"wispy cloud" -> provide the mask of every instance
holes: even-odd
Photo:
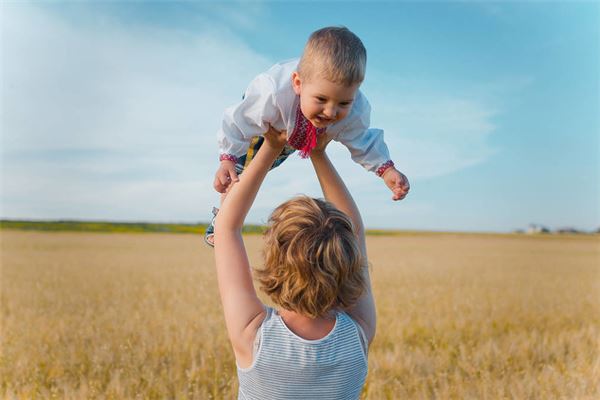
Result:
[[[195,33],[140,26],[130,27],[106,18],[98,25],[77,25],[43,8],[12,4],[4,7],[3,29],[3,147],[3,215],[17,217],[105,216],[108,210],[114,210],[113,218],[129,219],[130,214],[119,209],[149,210],[156,204],[164,205],[163,212],[149,213],[147,218],[194,218],[200,216],[188,213],[195,202],[213,202],[212,175],[216,166],[215,134],[224,107],[237,100],[253,75],[269,66],[271,61],[251,50],[231,33],[206,23]],[[175,195],[191,204],[186,208],[165,200]],[[41,199],[47,206],[36,205],[34,199]],[[168,190],[178,184],[176,193]]]
[[[193,6],[200,12],[208,14],[212,18],[216,18],[218,23],[223,24],[244,30],[253,30],[265,21],[264,15],[266,12],[266,3],[261,1],[237,0],[238,1],[215,2],[204,2],[194,3]]]
[[[490,136],[497,130],[493,120],[499,111],[476,98],[456,97],[441,93],[431,93],[425,86],[420,95],[408,92],[396,93],[393,88],[381,89],[375,87],[373,92],[376,96],[370,96],[373,109],[372,126],[385,127],[385,137],[394,158],[413,179],[428,179],[444,176],[485,161],[498,152],[490,144]]]
[[[217,165],[215,135],[224,108],[235,102],[253,76],[275,61],[252,50],[234,33],[210,19],[229,16],[245,29],[252,29],[263,6],[244,3],[243,11],[231,14],[235,4],[225,3],[221,9],[200,4],[197,29],[179,29],[140,24],[129,25],[121,19],[110,17],[89,19],[85,24],[74,22],[54,10],[14,3],[4,6],[2,79],[3,83],[2,216],[28,218],[94,218],[128,220],[206,220],[209,209],[219,198],[212,188],[213,175]],[[393,89],[368,91],[374,112],[373,125],[386,129],[386,139],[399,166],[415,181],[443,176],[484,161],[495,153],[488,140],[495,128],[492,121],[496,111],[477,101],[431,94],[399,98]],[[332,157],[365,210],[365,219],[377,226],[393,226],[393,221],[411,213],[425,213],[428,207],[406,204],[400,212],[389,199],[390,195],[381,181],[352,163],[346,149],[333,146]],[[302,193],[318,196],[320,189],[308,162],[295,157],[271,174],[250,215],[250,221],[264,221],[269,210],[293,194]]]

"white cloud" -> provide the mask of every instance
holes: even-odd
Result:
[[[251,50],[229,32],[206,24],[197,34],[139,26],[128,27],[115,20],[104,19],[101,26],[75,25],[43,8],[18,4],[4,5],[3,26],[2,97],[3,217],[35,217],[104,216],[112,210],[114,219],[129,219],[127,209],[158,219],[185,218],[193,207],[182,207],[170,191],[176,188],[179,198],[210,204],[216,196],[212,192],[212,175],[217,164],[215,133],[224,107],[237,100],[252,76],[270,65],[271,61]]]
[[[6,8],[4,32],[4,71],[5,123],[8,145],[12,148],[79,148],[83,147],[126,148],[147,144],[159,147],[176,144],[191,145],[213,136],[223,107],[233,100],[231,93],[242,93],[253,72],[262,70],[269,62],[226,33],[211,30],[206,25],[204,31],[194,35],[187,33],[140,27],[129,28],[113,21],[112,25],[103,24],[102,28],[74,26],[41,9],[14,5]],[[198,133],[206,126],[206,137]]]
[[[386,82],[385,77],[367,90],[372,106],[372,126],[385,128],[385,138],[393,158],[401,170],[414,180],[429,179],[444,176],[485,161],[498,151],[491,146],[489,139],[496,129],[493,119],[499,112],[474,98],[453,97],[445,94],[428,92],[422,89],[418,95],[413,90],[399,91],[393,87],[395,80],[391,77],[389,86],[383,89],[381,82]]]
[[[107,15],[96,23],[77,24],[46,8],[12,3],[3,7],[2,102],[3,106],[2,127],[2,216],[16,218],[97,218],[117,220],[206,220],[218,197],[212,188],[213,175],[217,166],[215,134],[224,108],[237,101],[252,77],[275,61],[256,53],[230,31],[201,17],[196,31],[125,23]],[[394,90],[368,91],[373,108],[373,124],[386,129],[386,140],[399,167],[414,181],[448,174],[481,162],[494,153],[487,140],[493,132],[493,111],[474,101],[436,96],[412,96],[398,101]],[[391,201],[389,192],[381,180],[352,163],[346,149],[338,146],[331,149],[332,158],[364,210],[366,220],[376,226],[391,226],[411,213],[426,213],[425,209],[405,201],[401,207]],[[271,173],[249,216],[249,221],[263,221],[273,206],[295,194],[302,193],[319,196],[320,190],[309,161],[293,156],[285,165]],[[238,13],[239,23],[249,30],[261,10],[249,7],[250,13]]]

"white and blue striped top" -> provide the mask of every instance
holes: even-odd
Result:
[[[349,316],[341,311],[337,313],[335,327],[324,337],[317,340],[306,340],[296,335],[288,328],[274,309],[267,307],[267,314],[256,336],[260,341],[251,366],[247,368],[237,368],[239,383],[238,400],[311,399],[358,399],[365,381],[368,367],[367,358],[367,343],[362,328]]]

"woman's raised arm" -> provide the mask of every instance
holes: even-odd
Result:
[[[268,171],[285,144],[285,134],[271,129],[265,135],[265,140],[258,152],[238,182],[233,184],[219,212],[215,222],[215,257],[219,290],[224,312],[228,333],[238,360],[246,357],[248,349],[245,345],[251,342],[255,333],[252,328],[253,323],[263,315],[264,309],[257,295],[253,283],[249,263],[241,233],[241,229],[247,214]]]
[[[320,142],[326,138],[322,137],[316,149],[312,150],[311,160],[318,178],[325,199],[331,203],[350,218],[355,228],[357,236],[358,244],[365,261],[364,271],[366,284],[366,289],[355,305],[347,311],[361,326],[365,332],[369,343],[373,340],[376,328],[376,313],[374,300],[372,292],[368,267],[364,226],[362,220],[360,213],[349,191],[325,152],[326,142]]]

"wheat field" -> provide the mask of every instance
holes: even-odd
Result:
[[[555,236],[418,234],[368,237],[368,249],[378,313],[378,333],[369,353],[369,374],[362,398],[368,399],[600,399],[600,238],[596,236]],[[235,399],[237,387],[233,355],[227,339],[216,286],[213,254],[197,235],[151,234],[46,233],[3,230],[1,234],[1,336],[0,375],[2,399]],[[261,236],[246,236],[252,265],[260,263]]]

